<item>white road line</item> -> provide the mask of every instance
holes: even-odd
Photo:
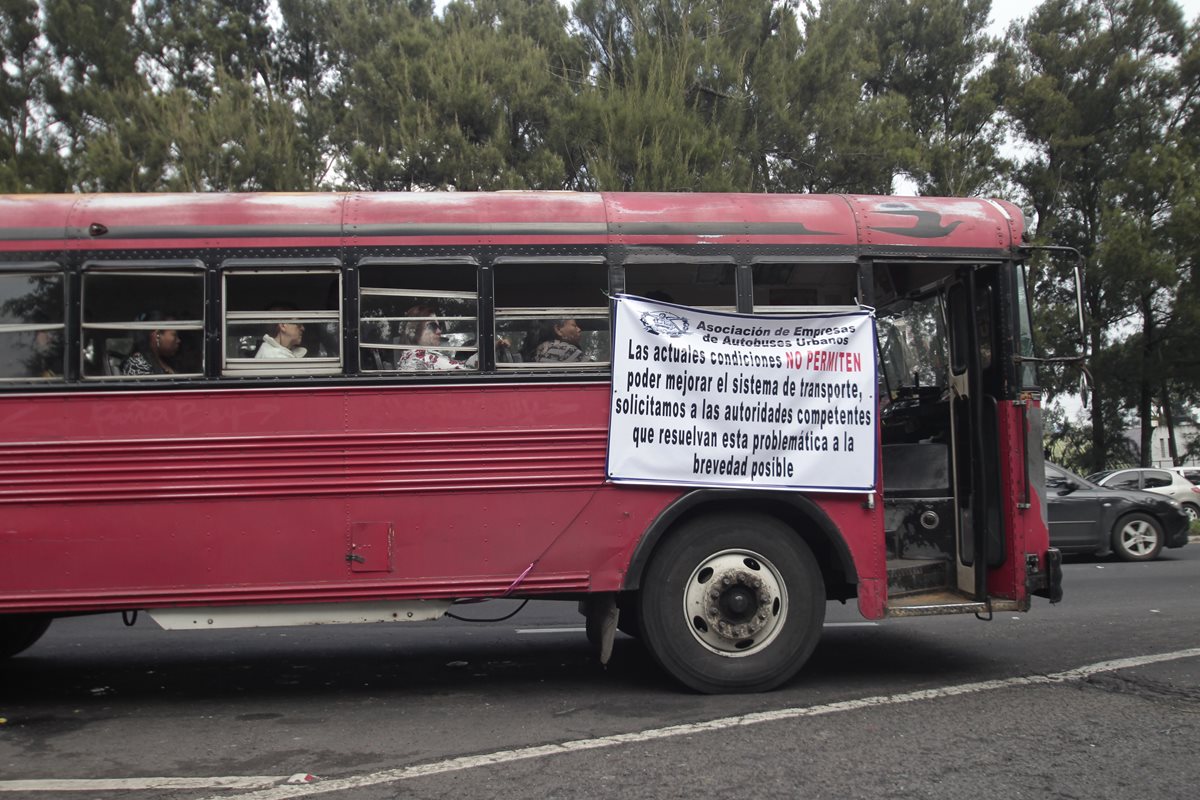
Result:
[[[1034,675],[963,684],[891,695],[883,695],[816,706],[788,708],[628,733],[501,751],[382,771],[359,776],[291,785],[277,785],[288,778],[283,776],[188,778],[41,780],[0,781],[0,792],[200,789],[260,789],[246,794],[212,796],[205,800],[279,800],[363,788],[434,775],[577,752],[651,741],[731,728],[958,696],[1007,688],[1053,684],[1083,679],[1092,675],[1180,659],[1200,657],[1200,647],[1171,652],[1106,661],[1047,675]]]
[[[289,776],[245,776],[241,777],[157,777],[114,779],[60,779],[0,781],[0,792],[27,792],[50,791],[62,792],[81,791],[112,791],[206,789],[256,789],[273,786],[287,780]]]
[[[1200,657],[1200,647],[1173,652],[1101,662],[1049,675],[1035,675],[971,683],[891,695],[884,695],[817,706],[788,708],[596,738],[569,740],[561,743],[507,750],[382,771],[355,777],[322,781],[301,786],[281,786],[250,793],[232,796],[232,800],[284,800],[324,793],[350,790],[458,771],[629,744],[639,743],[737,727],[957,696],[1014,687],[1051,684],[1082,679],[1095,674],[1185,658]],[[230,796],[222,794],[204,800],[230,800]]]
[[[879,626],[879,622],[867,621],[862,622],[825,622],[823,627],[874,627]]]

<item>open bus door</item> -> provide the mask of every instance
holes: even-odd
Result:
[[[876,283],[893,291],[879,303],[882,414],[881,447],[888,576],[887,615],[901,616],[1027,608],[1024,526],[1007,510],[1014,495],[1029,492],[1029,470],[1016,465],[1029,460],[1029,447],[1040,458],[1040,424],[1031,425],[1017,371],[1018,321],[1014,298],[1025,295],[1008,283],[1015,277],[1010,262],[944,262],[940,264],[875,261]]]

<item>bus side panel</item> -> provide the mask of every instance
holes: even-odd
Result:
[[[596,384],[477,385],[94,393],[0,399],[0,425],[12,434],[0,450],[0,549],[0,609],[62,611],[200,604],[453,597],[619,590],[638,542],[681,491],[675,488],[605,485],[609,385]],[[865,509],[861,495],[823,495],[816,498],[846,540],[862,580],[881,579],[884,571],[880,515]]]
[[[77,609],[179,603],[434,596],[490,596],[519,588],[542,592],[586,590],[594,552],[579,553],[556,575],[532,567],[603,486],[608,384],[568,386],[444,387],[84,394],[62,399],[9,397],[0,400],[0,424],[13,435],[0,449],[0,505],[4,518],[0,575],[0,608]],[[598,553],[626,550],[628,543],[600,542]]]

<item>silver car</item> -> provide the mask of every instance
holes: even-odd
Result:
[[[1181,475],[1195,485],[1200,485],[1200,467],[1192,466],[1185,466],[1183,467],[1175,467],[1167,468],[1172,472]]]
[[[1200,518],[1200,486],[1193,484],[1184,474],[1182,470],[1189,468],[1166,469],[1152,468],[1132,468],[1127,469],[1104,471],[1088,476],[1087,480],[1110,489],[1131,489],[1147,491],[1168,496],[1180,503],[1189,520],[1193,521]]]

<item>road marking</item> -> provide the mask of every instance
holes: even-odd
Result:
[[[273,786],[287,780],[289,776],[245,776],[241,777],[157,777],[114,779],[61,779],[0,781],[0,792],[27,792],[50,791],[66,792],[79,791],[117,791],[195,789],[257,789]]]
[[[978,682],[891,695],[883,695],[816,706],[789,708],[595,738],[570,740],[554,744],[499,751],[382,771],[361,776],[321,781],[303,786],[284,786],[233,796],[233,800],[284,800],[324,793],[357,789],[446,773],[590,750],[651,741],[771,722],[958,696],[1007,688],[1060,683],[1082,679],[1095,674],[1185,658],[1200,657],[1200,647],[1166,653],[1107,661],[1048,675],[1036,675]],[[230,796],[215,796],[205,800],[223,800]]]
[[[559,743],[500,751],[381,771],[359,776],[294,785],[277,785],[287,777],[147,778],[140,779],[44,780],[0,781],[0,791],[81,791],[208,788],[215,789],[252,789],[251,793],[214,795],[205,800],[279,800],[358,789],[417,778],[515,762],[772,722],[959,696],[1007,688],[1055,684],[1078,680],[1097,674],[1187,658],[1200,657],[1200,647],[1171,652],[1106,661],[1047,675],[1039,674],[956,685],[890,695],[882,695],[815,706],[787,708],[595,738],[569,740]]]

